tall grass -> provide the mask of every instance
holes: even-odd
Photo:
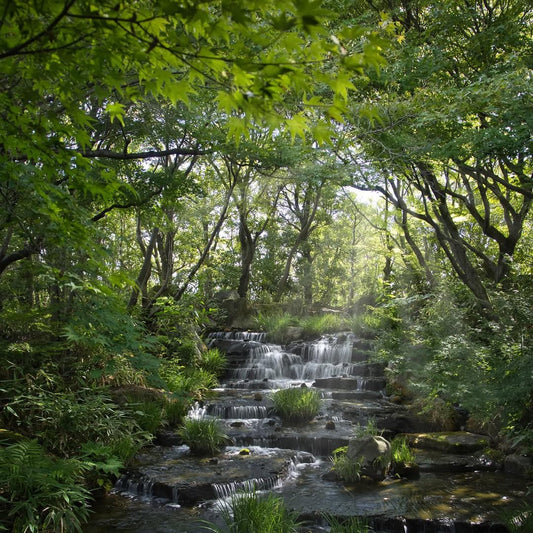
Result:
[[[256,325],[260,331],[267,332],[270,341],[282,344],[286,341],[289,328],[293,326],[298,326],[298,318],[288,313],[279,312],[273,313],[263,313],[259,312],[255,318]]]
[[[394,465],[405,465],[414,464],[416,459],[414,453],[409,446],[405,437],[395,437],[391,442],[391,447],[392,461]]]
[[[277,312],[275,313],[259,313],[255,319],[257,325],[260,330],[268,333],[269,339],[273,342],[284,343],[288,337],[289,328],[294,327],[301,328],[301,336],[304,338],[313,338],[328,333],[351,330],[351,318],[344,315],[333,313],[320,314],[303,317],[296,316],[285,312]]]
[[[275,412],[282,418],[283,422],[290,424],[297,424],[304,423],[312,419],[318,414],[321,404],[321,400],[318,391],[308,388],[291,388],[287,389],[282,389],[274,393],[272,397]]]
[[[298,525],[295,513],[288,510],[285,506],[281,498],[270,493],[264,497],[255,492],[239,494],[232,497],[230,503],[223,508],[222,516],[229,533],[294,533],[298,531]]]
[[[360,462],[350,460],[347,456],[347,451],[348,447],[344,446],[333,451],[331,459],[333,465],[333,469],[342,480],[348,483],[355,483],[361,480],[361,475],[362,463]]]
[[[179,429],[179,434],[187,446],[189,446],[191,453],[198,456],[208,456],[218,454],[228,441],[228,438],[220,427],[218,420],[204,418],[206,419],[185,419],[183,426]]]
[[[332,333],[349,330],[351,326],[350,320],[347,316],[339,314],[329,313],[327,314],[314,315],[300,319],[300,323],[303,329],[303,333],[304,337],[316,337],[323,334]]]

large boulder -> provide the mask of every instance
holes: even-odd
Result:
[[[363,475],[379,481],[384,479],[391,463],[391,445],[386,439],[380,436],[368,436],[360,438],[350,438],[346,455],[348,460],[361,464],[361,475]]]

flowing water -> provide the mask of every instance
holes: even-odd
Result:
[[[300,342],[285,347],[268,344],[264,333],[213,333],[209,343],[228,353],[229,369],[214,399],[191,410],[189,417],[212,417],[220,419],[233,442],[220,457],[207,460],[190,458],[187,447],[178,445],[155,446],[140,457],[137,469],[120,479],[113,493],[97,505],[94,516],[84,532],[114,531],[146,533],[206,531],[200,520],[221,524],[220,502],[243,490],[269,491],[280,495],[290,509],[295,510],[307,525],[302,531],[328,531],[325,515],[342,519],[355,516],[367,518],[377,533],[502,533],[508,531],[502,524],[503,517],[524,504],[533,504],[525,480],[506,475],[480,451],[463,449],[451,454],[436,450],[416,450],[421,473],[417,479],[390,478],[378,483],[362,482],[352,485],[327,480],[331,467],[330,455],[336,448],[346,445],[357,426],[366,426],[370,420],[390,438],[399,432],[413,432],[405,408],[391,403],[384,395],[385,380],[383,364],[367,362],[372,346],[349,333],[326,336],[313,342]],[[296,428],[283,426],[272,410],[271,392],[285,387],[314,387],[321,391],[322,408],[318,417],[307,425]]]

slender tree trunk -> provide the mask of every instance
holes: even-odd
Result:
[[[290,249],[287,257],[282,275],[278,283],[274,299],[275,302],[280,302],[281,298],[286,290],[294,257],[301,243],[297,240]]]
[[[159,230],[156,226],[152,231],[151,237],[147,247],[141,246],[144,256],[143,263],[128,303],[128,308],[132,309],[137,305],[139,294],[142,294],[142,305],[144,309],[147,304],[147,286],[152,270],[152,256],[156,245],[159,232]]]
[[[240,213],[239,220],[239,235],[241,259],[241,271],[238,288],[238,293],[241,298],[246,299],[248,294],[251,276],[251,269],[255,253],[256,245],[256,241],[253,237],[248,227],[247,222],[243,213]]]
[[[311,248],[310,243],[306,241],[302,248],[302,257],[303,263],[302,268],[303,272],[302,281],[303,289],[304,303],[307,308],[311,307],[313,303],[313,271],[312,267],[313,259],[311,252]]]

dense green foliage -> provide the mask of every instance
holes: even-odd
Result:
[[[175,0],[49,0],[45,2],[12,0],[0,9],[0,427],[38,441],[30,450],[43,469],[84,467],[56,477],[78,503],[47,518],[36,511],[57,504],[43,500],[25,509],[18,528],[43,529],[42,520],[80,524],[86,518],[87,488],[108,487],[121,467],[165,425],[180,426],[192,402],[204,398],[225,370],[225,358],[204,346],[203,335],[212,328],[258,326],[281,343],[298,331],[303,338],[341,329],[374,338],[381,358],[388,363],[390,392],[399,400],[413,401],[445,428],[461,426],[456,413],[468,411],[470,428],[486,431],[525,452],[533,449],[533,328],[533,256],[531,132],[531,5],[525,0],[487,1],[377,0],[372,2],[292,0],[201,1]],[[309,396],[294,416],[280,395],[292,422],[314,416],[318,400]],[[18,487],[3,506],[14,521]],[[0,453],[22,453],[23,445],[5,442]]]
[[[88,490],[80,485],[84,471],[89,468],[88,464],[72,459],[58,459],[46,454],[45,450],[35,441],[25,440],[0,448],[0,495],[0,507],[1,513],[0,526],[8,527],[12,522],[12,531],[17,533],[27,531],[81,531],[81,525],[87,518],[89,514],[88,504],[91,498]]]

